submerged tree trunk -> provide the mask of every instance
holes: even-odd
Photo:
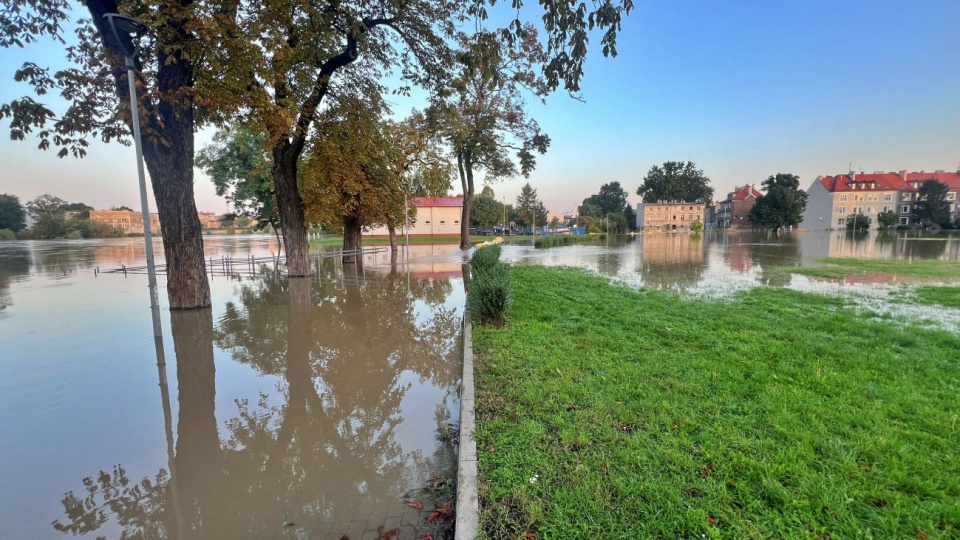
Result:
[[[471,247],[469,226],[470,220],[470,214],[474,191],[474,187],[472,169],[472,160],[469,153],[458,153],[457,158],[457,164],[463,190],[463,204],[461,218],[461,236],[460,249],[465,250]]]
[[[395,255],[398,250],[396,239],[396,232],[395,228],[391,225],[389,225],[388,228],[390,248],[391,252]]]
[[[192,40],[178,11],[190,4],[190,0],[181,0],[162,8],[165,24],[160,34],[165,37],[165,41],[158,43],[156,76],[159,99],[152,101],[156,96],[141,96],[140,117],[144,129],[141,135],[145,163],[150,175],[164,241],[169,305],[172,310],[208,307],[211,303],[204,259],[202,231],[194,200],[193,179],[194,157],[194,102],[191,93],[183,90],[192,88],[194,81],[194,67],[191,59],[183,57],[181,48],[167,46]],[[117,1],[89,1],[85,3],[106,49],[120,56],[121,47],[103,18],[104,14],[117,12]],[[118,96],[123,104],[130,100],[126,68],[121,64],[113,65],[113,76]],[[142,71],[138,61],[137,71]]]
[[[342,258],[342,263],[356,263],[361,262],[362,257],[359,252],[362,248],[362,229],[359,217],[349,216],[344,216],[343,221],[343,248],[344,254]]]
[[[297,164],[298,154],[293,146],[286,142],[282,142],[272,150],[274,162],[272,172],[280,218],[287,269],[289,277],[305,277],[310,275],[309,252],[303,201],[297,185]]]

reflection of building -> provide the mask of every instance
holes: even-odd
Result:
[[[642,245],[642,254],[643,262],[649,264],[668,264],[703,263],[706,255],[703,241],[693,239],[688,235],[644,235],[638,237]]]
[[[642,230],[654,230],[658,231],[675,230],[689,230],[690,224],[695,221],[703,221],[704,217],[705,205],[699,202],[670,202],[665,201],[654,203],[641,203],[637,205],[637,229]]]
[[[739,229],[750,227],[748,216],[757,199],[763,195],[752,185],[736,186],[734,191],[729,193],[726,199],[722,201],[718,204],[716,217],[719,228]]]
[[[409,236],[452,236],[460,234],[460,222],[463,204],[463,197],[415,197],[410,200],[411,205],[416,207],[416,215],[414,223],[409,229]],[[380,226],[370,230],[368,237],[381,237],[388,236],[389,232],[386,226]],[[403,234],[402,229],[396,231],[398,236]]]
[[[900,171],[896,173],[879,171],[869,174],[851,172],[847,174],[818,177],[807,192],[809,197],[800,227],[807,229],[844,229],[848,216],[858,214],[866,216],[872,228],[876,228],[876,215],[888,210],[896,213],[899,225],[910,225],[915,220],[912,216],[919,188],[924,180],[937,180],[946,184],[949,188],[947,199],[952,217],[957,217],[960,198],[960,173],[941,171],[931,172],[914,172]]]

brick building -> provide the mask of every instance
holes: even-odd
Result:
[[[750,211],[762,193],[756,189],[754,185],[735,186],[734,191],[730,192],[726,198],[717,204],[716,217],[718,228],[734,229],[751,228],[748,218]]]

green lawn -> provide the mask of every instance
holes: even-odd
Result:
[[[917,278],[938,278],[960,280],[960,262],[952,261],[921,259],[911,260],[887,259],[829,258],[816,260],[817,266],[809,267],[790,267],[783,270],[793,273],[833,279],[858,276],[889,275]]]
[[[960,525],[960,338],[950,333],[874,322],[846,307],[840,298],[760,287],[726,301],[689,300],[672,293],[629,289],[574,269],[520,266],[512,268],[514,300],[504,328],[475,327],[477,402],[482,531],[486,538],[619,538],[958,538]]]
[[[410,237],[410,244],[449,244],[454,243],[459,244],[460,240],[460,236],[438,236],[434,237]],[[317,240],[311,240],[310,244],[321,245],[342,245],[343,239],[340,237],[333,236]],[[389,244],[389,238],[374,238],[364,237],[362,241],[364,245],[382,245]],[[533,237],[529,236],[511,236],[503,237],[506,242],[526,241],[529,242]],[[471,243],[483,242],[493,240],[495,236],[470,236]],[[405,245],[406,240],[405,237],[397,236],[398,245]]]
[[[914,290],[910,300],[923,304],[932,305],[939,305],[947,307],[960,308],[960,287],[934,286],[921,286]]]

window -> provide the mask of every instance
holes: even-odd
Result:
[[[455,220],[454,222],[455,224],[459,224],[459,220]]]
[[[839,200],[841,202],[846,202],[847,200],[847,195],[840,195]]]
[[[956,194],[953,192],[947,193],[946,200],[951,201],[955,200],[955,198]]]
[[[855,195],[855,201],[861,201],[863,200],[863,196],[859,195]]]
[[[884,197],[884,201],[887,202],[891,202],[892,200],[892,195],[890,194],[886,194]]]
[[[883,212],[887,212],[889,210],[889,206],[884,206],[883,208]]]
[[[445,222],[446,221],[442,220],[441,219],[440,224],[445,224]]]
[[[909,207],[906,205],[902,205],[901,208],[901,213],[909,213]]]
[[[910,199],[910,193],[903,193],[902,196],[902,201],[909,201]]]
[[[681,220],[685,220],[686,218],[686,216],[685,215],[681,215],[680,218]]]
[[[868,213],[875,213],[875,211],[876,207],[872,206],[871,206],[869,207],[868,208]]]
[[[840,218],[839,220],[838,218],[838,223],[836,224],[843,226],[841,225],[845,225],[846,220],[844,218]]]
[[[424,222],[426,223],[424,224],[430,224],[430,221],[428,220]]]
[[[900,220],[900,224],[903,225],[908,225],[909,219],[908,217],[901,217]]]
[[[847,210],[845,206],[838,207],[837,212],[837,213],[841,214],[845,214]]]

